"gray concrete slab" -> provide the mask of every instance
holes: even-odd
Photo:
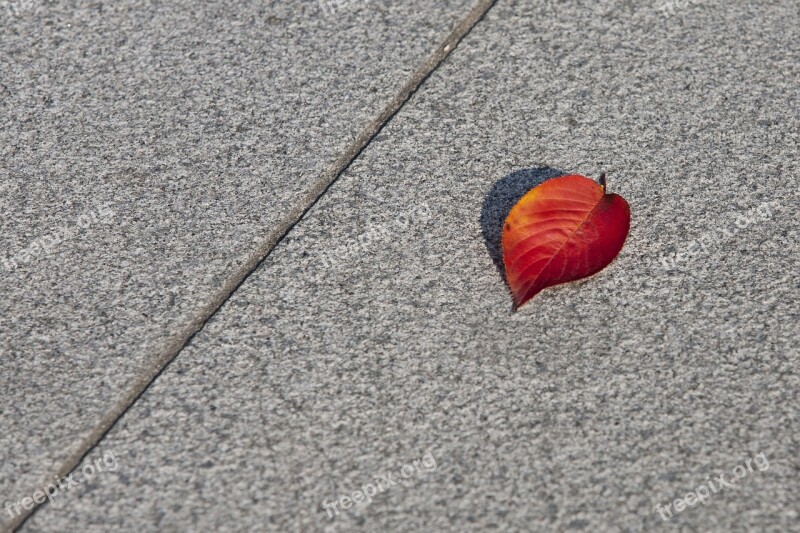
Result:
[[[796,2],[785,0],[756,5],[741,1],[690,3],[662,11],[657,4],[500,1],[391,123],[117,425],[89,459],[112,453],[119,467],[57,496],[25,525],[29,532],[78,524],[91,530],[457,531],[628,530],[791,530],[798,522],[798,296],[797,190],[799,41]],[[544,291],[516,314],[495,264],[499,220],[520,192],[557,172],[597,173],[608,170],[611,189],[627,198],[634,214],[631,235],[619,258],[607,270],[584,282]],[[692,491],[710,495],[682,510],[674,502]],[[745,470],[733,487],[710,487],[720,475],[730,482]],[[359,487],[377,494],[353,505]],[[672,518],[662,519],[656,507],[671,503]]]
[[[411,2],[46,2],[16,1],[0,5],[0,306],[0,501],[17,501],[56,470],[137,377],[203,308],[229,277],[292,212],[304,209],[309,190],[387,105],[419,65],[426,60],[475,3],[467,0]]]

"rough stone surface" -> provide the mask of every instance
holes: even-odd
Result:
[[[471,1],[335,2],[333,12],[317,2],[134,2],[47,2],[23,0],[0,4],[0,295],[0,503],[20,499],[55,470],[174,333],[187,322],[276,225],[373,119],[472,6]]]
[[[798,368],[798,125],[800,35],[795,1],[688,3],[665,16],[654,3],[500,1],[400,113],[111,432],[93,456],[113,452],[119,466],[47,504],[26,525],[29,532],[78,523],[95,530],[466,531],[650,530],[662,527],[692,531],[789,530],[798,526],[800,412]],[[497,268],[497,239],[503,214],[520,194],[546,177],[565,171],[596,175],[602,170],[633,208],[633,224],[627,245],[612,266],[590,280],[544,291],[516,314]],[[751,469],[736,483],[664,521],[655,509],[724,474],[727,481],[749,461]],[[390,473],[398,480],[409,463],[410,477],[330,519],[321,505]],[[435,468],[425,468],[424,454],[435,459]]]

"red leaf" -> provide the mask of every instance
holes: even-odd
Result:
[[[605,194],[605,178],[601,177],[601,185],[584,176],[568,175],[547,180],[530,191],[512,208],[504,224],[502,244],[507,281],[514,297],[514,309],[518,308],[546,287],[577,280],[593,275],[607,266],[619,253],[629,232],[630,222],[630,210],[627,202],[619,194]]]

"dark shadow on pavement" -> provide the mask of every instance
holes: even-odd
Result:
[[[531,189],[548,179],[566,174],[563,171],[549,167],[538,167],[518,170],[501,179],[494,184],[484,200],[481,212],[480,221],[486,248],[504,282],[506,281],[501,244],[503,224],[512,207]]]

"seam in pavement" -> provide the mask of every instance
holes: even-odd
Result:
[[[381,112],[358,136],[344,153],[323,173],[322,177],[302,198],[301,202],[290,211],[279,226],[270,232],[266,240],[250,255],[245,263],[221,286],[212,299],[190,323],[185,326],[169,341],[160,355],[134,383],[81,442],[77,450],[69,456],[55,474],[60,479],[74,471],[184,348],[205,325],[222,307],[243,283],[260,265],[283,239],[337,180],[436,69],[440,66],[477,23],[481,21],[497,0],[479,0],[469,13],[451,32],[443,42],[411,76]],[[8,524],[7,531],[14,531],[25,523],[47,500],[20,515]]]

